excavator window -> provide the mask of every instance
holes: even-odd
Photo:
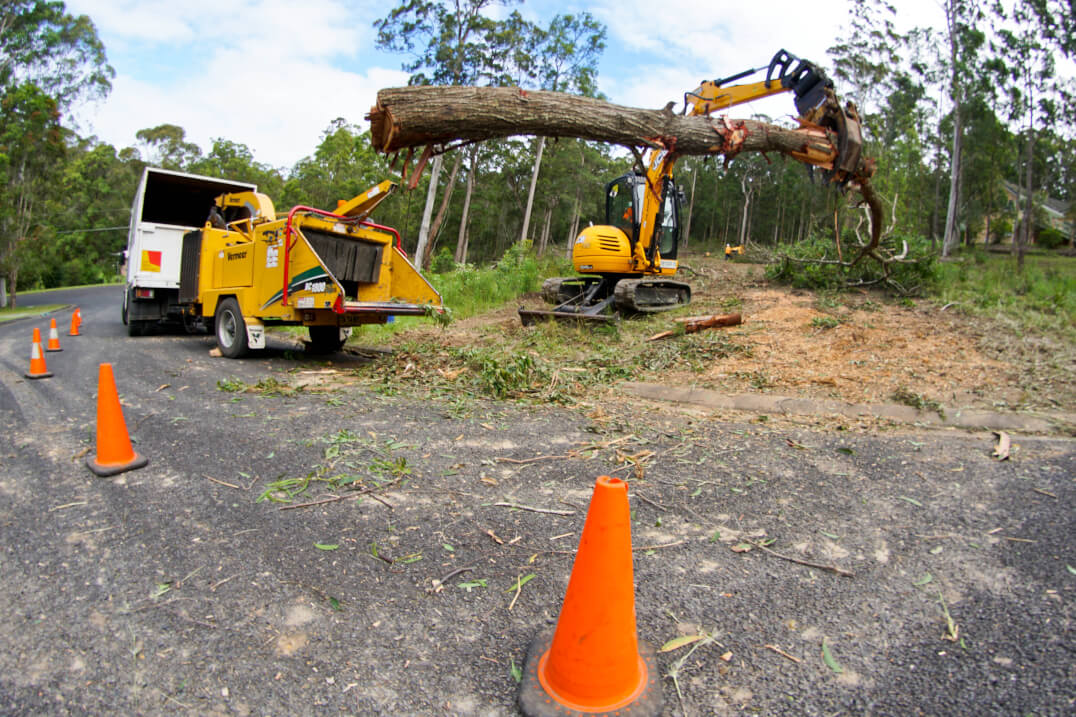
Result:
[[[658,244],[658,249],[662,258],[671,259],[676,257],[678,240],[678,230],[677,191],[674,185],[667,181],[664,193],[663,208],[661,219],[661,232]]]
[[[624,176],[610,183],[607,189],[607,222],[623,231],[634,244],[636,236],[637,210],[638,203],[634,199],[633,185],[630,176]]]

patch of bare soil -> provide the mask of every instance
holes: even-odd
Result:
[[[735,263],[707,271],[708,283],[698,304],[705,306],[722,296],[741,299],[744,325],[730,334],[750,347],[750,356],[716,365],[700,377],[669,376],[736,393],[758,391],[797,396],[838,399],[858,403],[880,403],[921,398],[926,402],[964,406],[1019,405],[1028,399],[1019,383],[1020,367],[986,356],[977,348],[983,339],[981,329],[968,319],[927,304],[907,306],[864,292],[827,301],[814,293],[771,285],[760,278],[761,267]]]
[[[833,398],[857,403],[918,402],[963,408],[1026,409],[1045,408],[1071,410],[1076,404],[1071,362],[1067,368],[1044,364],[1033,347],[1044,340],[1017,336],[1010,326],[945,310],[928,300],[898,301],[865,291],[833,297],[773,285],[762,279],[762,267],[746,264],[704,265],[696,283],[703,283],[699,305],[705,307],[730,296],[741,298],[745,324],[732,334],[751,348],[751,356],[716,365],[695,382],[732,392],[760,391],[817,398]],[[669,380],[692,380],[687,376],[671,376]]]

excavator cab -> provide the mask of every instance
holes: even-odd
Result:
[[[648,248],[639,251],[645,260],[641,265],[635,252],[641,235],[641,218],[645,216],[646,198],[646,177],[637,173],[628,173],[613,180],[606,186],[606,226],[618,229],[623,233],[627,241],[628,253],[620,256],[622,263],[619,267],[605,269],[625,274],[638,273],[662,273],[660,264],[655,265],[655,249],[661,260],[672,260],[676,258],[679,240],[679,216],[681,193],[670,177],[661,179],[660,207]],[[577,242],[573,256],[578,271],[591,271],[584,268],[587,264],[582,248],[586,242]]]

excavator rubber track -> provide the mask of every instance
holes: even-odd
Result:
[[[614,305],[617,310],[626,314],[643,313],[652,313],[670,310],[690,303],[691,295],[691,288],[689,284],[673,280],[641,278],[639,279],[622,279],[616,283],[614,291]]]
[[[588,277],[549,278],[543,283],[542,296],[546,302],[556,306],[551,310],[518,309],[522,324],[526,327],[543,320],[556,320],[564,322],[590,322],[607,323],[619,320],[620,316],[667,311],[690,303],[691,286],[683,282],[656,278],[622,278],[618,280],[608,278]]]

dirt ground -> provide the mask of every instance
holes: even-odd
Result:
[[[754,393],[836,400],[860,404],[894,403],[946,410],[972,409],[1054,413],[1076,421],[1076,348],[1049,337],[1025,332],[1001,319],[963,314],[958,306],[941,306],[924,299],[893,299],[873,290],[831,295],[773,285],[766,281],[760,265],[696,255],[684,259],[682,277],[693,285],[693,300],[686,314],[741,313],[745,322],[739,326],[714,330],[743,349],[730,357],[700,365],[673,364],[652,375],[641,370],[634,380],[711,389],[731,394]],[[521,328],[513,306],[452,323],[446,330],[422,329],[403,335],[459,347],[519,342],[528,330]],[[672,321],[650,320],[643,331],[654,333],[673,327]],[[546,308],[535,295],[524,302],[531,308]],[[632,322],[624,322],[625,331],[640,332]],[[458,367],[445,366],[440,372],[458,371]],[[615,391],[604,398],[617,400]]]
[[[921,300],[897,301],[866,291],[832,298],[768,285],[761,277],[761,267],[733,263],[728,266],[717,265],[709,270],[701,304],[732,292],[742,298],[746,323],[741,334],[752,350],[752,356],[739,361],[734,369],[717,367],[702,378],[705,384],[734,391],[760,389],[791,395],[833,398],[859,403],[894,402],[894,396],[910,393],[947,406],[995,408],[1063,408],[1071,411],[1076,405],[1076,357],[1068,346],[1068,357],[1053,355],[1058,367],[1052,372],[1038,364],[1051,347],[1031,337],[1022,338],[993,322],[972,317]]]

